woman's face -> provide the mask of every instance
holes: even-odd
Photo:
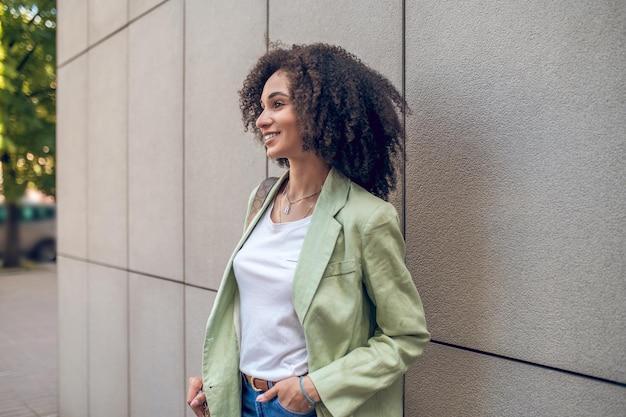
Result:
[[[261,131],[266,148],[267,156],[273,159],[284,158],[292,160],[305,156],[302,137],[291,97],[288,78],[284,72],[276,71],[265,83],[260,101],[263,109],[255,124]]]

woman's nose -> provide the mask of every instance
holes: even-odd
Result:
[[[268,125],[270,123],[270,119],[268,118],[265,110],[263,110],[261,114],[258,117],[256,121],[256,124],[257,128],[261,128]]]

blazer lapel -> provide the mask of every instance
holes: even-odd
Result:
[[[337,239],[342,228],[341,224],[335,219],[335,215],[344,207],[347,199],[351,181],[338,171],[331,169],[325,182],[319,197],[304,241],[296,270],[292,287],[292,297],[295,310],[302,324],[317,288],[334,250]]]

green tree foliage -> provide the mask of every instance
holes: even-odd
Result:
[[[2,181],[1,186],[7,205],[17,205],[27,187],[34,187],[49,195],[55,195],[54,159],[55,149],[56,29],[56,0],[3,0],[0,6],[0,160],[2,166]],[[18,222],[11,215],[13,210],[9,208],[9,224]],[[8,265],[7,253],[3,264]],[[15,236],[11,236],[11,243],[15,243]]]
[[[23,195],[25,187],[29,185],[35,186],[48,195],[54,195],[54,175],[56,63],[56,2],[52,0],[29,1],[19,0],[4,0],[0,12],[1,36],[0,59],[0,132],[1,138],[0,149],[3,166],[3,177],[2,190],[7,200],[15,201]]]

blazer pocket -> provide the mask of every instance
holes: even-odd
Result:
[[[322,277],[323,278],[331,277],[341,275],[352,273],[356,271],[356,265],[354,259],[350,259],[344,261],[336,262],[332,262],[328,264],[326,268]]]

